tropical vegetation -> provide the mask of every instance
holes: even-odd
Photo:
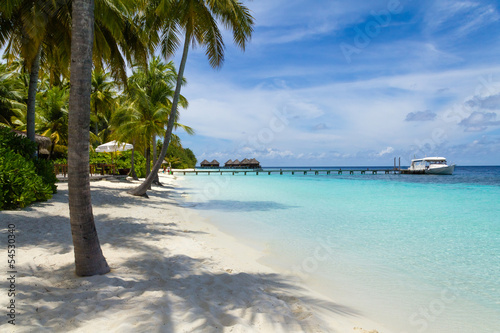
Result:
[[[36,148],[36,144],[27,138],[19,135],[7,128],[1,126],[0,131],[0,210],[22,208],[36,201],[44,201],[51,198],[52,194],[56,192],[56,178],[53,172],[53,166],[52,162],[46,160],[36,159],[32,157]]]
[[[151,150],[153,154],[153,169],[144,182],[130,193],[143,196],[157,178],[158,170],[166,160],[173,166],[194,166],[196,160],[191,150],[183,148],[178,137],[173,134],[174,129],[181,128],[193,135],[193,129],[179,123],[179,107],[187,107],[187,101],[180,93],[185,81],[183,77],[190,45],[198,45],[205,48],[210,65],[215,68],[220,67],[224,60],[224,44],[220,24],[232,31],[234,43],[244,50],[253,30],[253,19],[247,7],[238,0],[155,0],[148,1],[127,0],[4,0],[0,13],[0,47],[5,50],[6,64],[0,64],[0,126],[27,131],[28,140],[35,141],[35,130],[51,139],[48,159],[67,158],[70,218],[74,246],[76,273],[81,276],[108,273],[109,268],[100,248],[92,212],[88,169],[91,153],[96,145],[112,139],[132,142],[137,149],[130,153],[133,177],[135,161],[143,161],[137,156],[145,155],[145,174],[149,171]],[[164,63],[154,55],[157,51],[166,62],[171,57],[181,45],[182,56],[177,72],[172,62]],[[9,156],[10,168],[20,167],[20,160],[12,156],[12,151],[3,148],[2,156]],[[133,74],[127,79],[126,70],[127,63],[133,70]],[[40,161],[45,176],[49,165]],[[43,199],[44,193],[35,195],[35,200]],[[157,143],[156,136],[163,136],[163,142]],[[38,168],[35,163],[28,168]],[[42,160],[30,156],[35,161]]]
[[[123,152],[117,160],[120,168],[133,168],[135,177],[146,178],[156,158],[146,164],[146,158],[160,155],[155,136],[163,136],[170,111],[177,75],[172,61],[165,63],[157,57],[153,57],[146,65],[137,64],[132,67],[132,74],[128,77],[125,85],[116,82],[110,72],[99,70],[92,71],[91,81],[92,85],[90,106],[91,110],[89,131],[90,153],[90,164],[113,162],[109,154],[95,153],[95,148],[100,144],[114,140],[134,143],[134,154]],[[51,79],[48,73],[42,71],[38,84],[35,107],[36,112],[35,125],[36,133],[50,138],[53,145],[39,157],[51,160],[57,164],[67,164],[68,140],[69,92],[70,91],[69,80],[61,76],[56,85],[50,83]],[[16,130],[27,131],[27,97],[29,76],[25,74],[19,60],[10,64],[4,63],[0,64],[0,127],[6,127]],[[179,138],[173,134],[176,138],[176,148],[171,150],[167,157],[180,162],[171,164],[177,168],[193,168],[196,163],[196,158],[188,158]],[[195,134],[191,127],[176,122],[176,128],[181,129],[190,134]],[[187,99],[181,95],[180,106],[187,108],[188,104]],[[169,163],[168,158],[163,161]]]

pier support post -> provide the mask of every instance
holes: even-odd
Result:
[[[304,171],[304,175],[307,175],[307,171]]]
[[[353,172],[351,169],[350,174],[354,174],[354,170]]]
[[[292,175],[294,175],[294,171],[292,171]]]
[[[256,171],[256,175],[259,175],[259,173],[260,172]]]
[[[363,170],[362,169],[361,174],[365,174],[365,171]]]

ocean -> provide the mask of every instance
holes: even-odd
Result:
[[[305,283],[344,306],[382,324],[393,332],[401,333],[426,332],[454,333],[461,332],[500,332],[500,167],[458,167],[452,176],[378,174],[328,175],[273,173],[222,175],[187,175],[182,177],[185,205],[196,210],[221,230],[262,251],[262,262],[274,268],[280,273],[298,275]]]

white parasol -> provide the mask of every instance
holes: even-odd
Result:
[[[108,152],[125,151],[133,149],[133,145],[128,143],[119,143],[115,140],[112,141],[101,145],[100,145],[94,150],[97,152]]]

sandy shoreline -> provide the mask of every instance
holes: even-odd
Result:
[[[7,244],[7,225],[12,222],[16,227],[16,326],[7,323],[6,306],[10,300],[5,286],[0,298],[5,312],[0,327],[1,332],[87,332],[91,331],[132,332],[389,332],[365,318],[356,310],[336,303],[306,288],[295,279],[275,273],[272,269],[257,262],[262,254],[221,232],[192,210],[179,206],[177,180],[172,176],[160,175],[165,187],[152,189],[149,199],[129,196],[123,191],[136,185],[129,182],[100,181],[91,183],[94,215],[103,252],[112,270],[108,275],[80,278],[74,275],[74,262],[67,201],[67,183],[58,183],[58,192],[50,201],[33,205],[24,210],[0,212],[3,244]],[[4,273],[8,270],[4,259]]]

